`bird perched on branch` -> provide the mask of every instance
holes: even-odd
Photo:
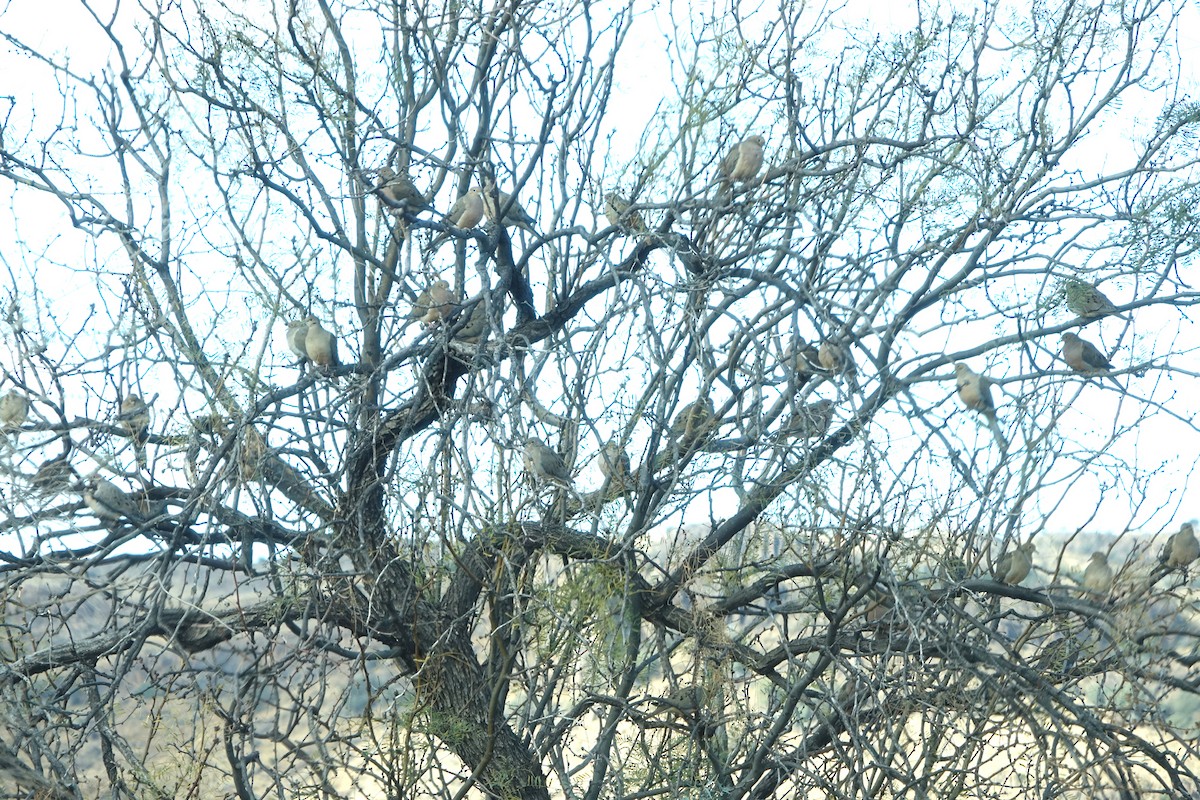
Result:
[[[10,390],[0,397],[0,431],[11,431],[21,427],[28,420],[29,403],[27,397],[16,390]]]
[[[491,221],[496,223],[502,211],[504,215],[501,224],[505,227],[520,227],[536,235],[536,231],[533,227],[534,219],[517,201],[513,200],[509,194],[504,192],[495,192],[494,186],[485,185],[482,192],[482,197],[485,215]]]
[[[534,477],[535,481],[552,483],[562,485],[568,488],[572,488],[572,479],[569,471],[560,455],[551,449],[538,438],[530,437],[525,444],[523,454],[523,464],[527,473]]]
[[[782,430],[783,435],[795,436],[801,438],[817,438],[825,435],[832,424],[834,404],[833,400],[823,399],[805,405],[795,411]]]
[[[308,356],[305,343],[309,325],[308,318],[290,321],[287,327],[286,340],[290,351],[300,359],[302,365],[308,361]]]
[[[954,366],[956,375],[957,392],[961,400],[966,407],[979,413],[984,416],[997,442],[1003,446],[1005,441],[998,424],[995,406],[991,391],[991,382],[985,375],[975,372],[963,362],[956,362]]]
[[[63,453],[42,463],[31,477],[31,485],[40,492],[47,493],[55,493],[68,489],[78,479],[78,475],[70,463],[69,453]]]
[[[670,435],[672,442],[682,452],[688,451],[707,437],[715,427],[715,406],[710,398],[704,397],[684,407],[670,425]]]
[[[1116,316],[1122,319],[1128,318],[1119,313],[1110,299],[1106,296],[1095,286],[1081,280],[1072,278],[1067,280],[1064,284],[1063,290],[1068,308],[1079,317],[1090,320],[1098,319],[1107,316]]]
[[[1018,585],[1028,576],[1032,568],[1032,554],[1036,548],[1033,542],[1028,542],[1019,546],[1013,551],[1002,556],[993,569],[993,576],[995,580],[1008,585]]]
[[[457,199],[443,219],[446,224],[461,230],[467,230],[476,227],[483,219],[485,211],[482,190],[477,187],[471,189],[465,194]],[[447,232],[441,232],[431,243],[431,248],[436,248],[451,235]]]
[[[1096,346],[1072,332],[1067,331],[1062,336],[1062,354],[1064,360],[1072,370],[1083,375],[1108,377],[1119,386],[1119,382],[1107,373],[1113,367],[1110,362],[1099,350]]]
[[[307,329],[304,341],[304,349],[308,357],[318,368],[322,373],[327,375],[340,364],[336,337],[329,331],[314,317],[308,317],[307,322]]]
[[[807,381],[810,377],[823,371],[821,364],[818,348],[802,340],[797,339],[788,358],[789,365],[801,384]]]
[[[1193,523],[1187,522],[1182,525],[1180,530],[1170,537],[1160,553],[1160,562],[1170,569],[1183,569],[1200,557],[1200,542],[1196,539]]]
[[[630,460],[619,442],[615,439],[609,439],[603,447],[600,454],[600,469],[606,480],[610,485],[621,487],[628,487],[632,485],[632,469]]]
[[[430,326],[435,325],[453,312],[455,305],[455,297],[447,281],[442,278],[434,282],[419,295],[408,318],[419,320],[423,325]]]
[[[1084,589],[1091,593],[1099,595],[1107,595],[1112,588],[1114,577],[1113,568],[1109,565],[1106,555],[1102,552],[1095,552],[1091,555],[1089,563],[1084,572],[1081,583]]]
[[[145,446],[148,440],[150,420],[150,408],[139,395],[130,394],[122,402],[116,419],[132,440],[134,444],[136,459],[140,467],[146,467]]]
[[[478,343],[488,329],[489,324],[486,299],[482,295],[467,302],[464,306],[473,302],[474,305],[462,326],[454,331],[453,337],[455,341],[470,343]]]
[[[719,168],[722,178],[723,188],[727,189],[735,182],[747,183],[756,177],[763,164],[765,139],[760,135],[753,135],[736,144],[720,162]]]
[[[648,228],[641,215],[636,209],[632,209],[629,201],[616,192],[608,194],[605,199],[604,214],[610,224],[628,232],[643,234],[648,232]]]
[[[374,191],[384,205],[394,212],[422,207],[426,204],[424,195],[420,192],[407,174],[397,175],[391,167],[386,166],[379,169],[377,174],[379,182]]]
[[[85,483],[83,493],[83,501],[99,519],[109,522],[117,522],[124,518],[135,524],[142,524],[145,520],[138,504],[122,490],[109,481],[97,475],[91,475]]]

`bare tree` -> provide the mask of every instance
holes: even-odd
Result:
[[[801,3],[676,17],[639,5],[317,3],[78,5],[74,22],[41,35],[0,30],[27,84],[3,100],[0,155],[17,233],[0,244],[8,275],[2,465],[4,477],[1,783],[10,797],[924,797],[1195,796],[1197,600],[1185,536],[1157,549],[1182,521],[1187,472],[1171,460],[1197,442],[1187,324],[1197,235],[1196,106],[1178,41],[1184,0],[914,9],[912,30],[867,35],[838,11]],[[1092,549],[1106,553],[1114,575],[1081,579]],[[1078,334],[1097,351],[1064,361],[1063,335]]]

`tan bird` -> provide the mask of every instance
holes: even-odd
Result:
[[[1128,319],[1118,312],[1114,304],[1096,286],[1077,279],[1068,279],[1065,283],[1063,289],[1068,307],[1072,312],[1085,319],[1097,319],[1110,315]]]
[[[473,228],[481,222],[484,216],[484,205],[482,191],[477,187],[471,189],[456,201],[447,215],[445,221],[449,224],[461,229],[468,229]]]
[[[818,348],[802,340],[797,340],[789,357],[789,364],[796,376],[806,380],[810,377],[821,372],[822,368]]]
[[[141,510],[136,501],[115,485],[107,480],[96,475],[91,475],[85,484],[83,492],[84,503],[99,519],[110,522],[116,522],[125,517],[136,525],[144,522]]]
[[[615,439],[609,439],[603,447],[600,454],[600,470],[609,484],[620,487],[628,487],[632,485],[632,469],[630,460],[619,442]]]
[[[616,192],[608,194],[605,199],[604,214],[610,224],[626,231],[642,234],[649,231],[641,215],[636,209],[632,209],[629,201]]]
[[[686,406],[677,414],[670,427],[670,434],[672,442],[682,450],[687,450],[708,436],[715,427],[715,406],[710,398],[704,397]]]
[[[545,481],[563,485],[570,488],[572,484],[570,473],[560,455],[551,449],[541,440],[531,436],[525,443],[523,454],[523,464],[526,472],[539,482]]]
[[[481,338],[486,338],[485,334],[489,327],[486,299],[481,295],[477,298],[467,302],[475,304],[462,327],[455,330],[453,337],[455,341],[470,343],[478,343]]]
[[[287,326],[286,340],[290,351],[300,359],[302,363],[308,361],[308,356],[305,343],[309,325],[308,319],[291,320]]]
[[[16,390],[10,390],[0,397],[0,431],[10,431],[19,428],[28,420],[29,404],[27,397]]]
[[[45,461],[41,464],[31,478],[31,484],[41,492],[52,493],[64,490],[70,487],[77,475],[69,460],[69,455],[65,453]]]
[[[310,359],[322,372],[327,374],[334,368],[340,366],[336,337],[329,331],[314,317],[308,317],[308,327],[305,337],[305,351]]]
[[[1004,555],[996,564],[993,570],[993,577],[999,582],[1011,585],[1018,585],[1028,576],[1032,568],[1032,554],[1036,548],[1033,542],[1028,542],[1019,546],[1013,551]]]
[[[671,692],[667,698],[663,698],[660,702],[682,716],[691,716],[704,709],[707,704],[707,692],[703,686],[692,684],[682,684]]]
[[[1081,583],[1084,589],[1091,593],[1099,595],[1107,595],[1113,586],[1114,572],[1103,552],[1095,552],[1090,556],[1090,561],[1083,574]]]
[[[466,230],[476,227],[484,217],[484,204],[482,191],[478,188],[472,188],[455,202],[445,217],[443,221],[452,227],[462,230]],[[436,248],[451,235],[447,232],[442,232],[431,241],[431,248]]]
[[[423,325],[430,326],[435,325],[452,313],[455,307],[455,297],[448,282],[442,278],[434,282],[419,295],[408,318],[419,320]]]
[[[824,399],[807,404],[796,410],[781,432],[785,435],[803,438],[816,438],[824,436],[830,427],[833,419],[834,401]]]
[[[752,135],[734,146],[721,161],[719,169],[726,187],[735,182],[747,183],[756,177],[763,164],[765,139],[760,135]]]
[[[508,227],[517,226],[537,235],[533,227],[534,219],[519,203],[511,200],[511,195],[500,191],[496,195],[496,202],[493,202],[493,194],[485,186],[482,195],[485,216],[492,222],[496,222],[500,211],[504,211],[503,226]]]
[[[1104,375],[1113,367],[1108,359],[1091,343],[1082,339],[1073,332],[1067,332],[1062,335],[1063,349],[1063,358],[1071,369],[1079,373],[1087,375]]]
[[[116,419],[133,441],[135,450],[135,456],[139,465],[144,467],[146,463],[145,450],[145,445],[148,440],[150,420],[150,408],[139,395],[130,394],[122,402]]]
[[[1192,523],[1188,522],[1182,525],[1180,530],[1169,538],[1160,555],[1160,561],[1171,569],[1180,569],[1188,566],[1200,556],[1200,544],[1197,540]]]
[[[1004,439],[997,420],[996,410],[991,391],[991,382],[985,375],[975,372],[963,362],[954,362],[958,395],[966,407],[979,413],[985,417],[995,438],[1003,445]]]
[[[391,167],[386,166],[378,170],[379,183],[374,190],[384,205],[392,209],[401,210],[425,205],[425,198],[417,189],[408,175],[397,175]]]

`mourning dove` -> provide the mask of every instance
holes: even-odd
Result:
[[[307,320],[308,326],[305,337],[305,351],[311,361],[323,372],[327,374],[334,368],[340,366],[336,337],[329,331],[315,318],[309,316]]]
[[[823,340],[817,349],[818,357],[818,362],[822,368],[832,375],[844,375],[849,386],[852,391],[857,391],[856,366],[849,352],[843,345],[831,340]]]
[[[1083,574],[1081,583],[1084,589],[1092,594],[1105,595],[1111,590],[1114,577],[1113,569],[1108,563],[1106,555],[1102,552],[1095,552],[1090,556],[1090,561]]]
[[[474,302],[474,305],[462,326],[454,331],[453,337],[455,341],[470,343],[478,343],[488,329],[489,323],[486,302],[482,295],[476,299],[467,302]]]
[[[1107,373],[1113,366],[1106,357],[1091,343],[1082,339],[1073,332],[1067,332],[1062,335],[1062,354],[1065,361],[1072,370],[1083,375],[1108,377],[1119,386],[1119,382]]]
[[[629,201],[615,192],[607,195],[605,199],[604,214],[610,224],[623,230],[641,234],[649,231],[641,215],[636,209],[632,209]]]
[[[150,420],[150,408],[139,395],[130,394],[122,402],[117,416],[117,420],[125,430],[128,436],[133,440],[136,458],[140,466],[145,466],[145,445],[148,440]]]
[[[1200,556],[1200,544],[1197,540],[1192,523],[1183,523],[1180,530],[1169,538],[1160,555],[1160,561],[1171,569],[1180,569],[1188,566]]]
[[[715,421],[715,406],[710,398],[704,397],[686,406],[677,414],[670,427],[670,435],[673,443],[683,450],[687,450],[704,438],[713,430]]]
[[[10,390],[0,397],[0,430],[7,431],[14,430],[21,427],[28,419],[29,403],[27,397],[23,394],[15,390]]]
[[[462,230],[471,229],[478,225],[484,216],[484,203],[482,190],[478,188],[472,188],[466,194],[458,198],[444,218],[444,222],[453,227]],[[451,235],[446,232],[442,232],[432,241],[431,246],[435,248]]]
[[[492,193],[485,188],[482,194],[485,215],[491,222],[496,222],[500,211],[504,211],[503,226],[508,227],[516,226],[535,234],[536,232],[533,227],[534,219],[518,202],[512,200],[508,193],[500,192],[496,193],[496,204],[492,199]]]
[[[309,322],[307,319],[291,320],[287,326],[286,340],[290,351],[300,359],[302,363],[307,361],[308,357],[305,342],[309,326]]]
[[[789,356],[789,365],[797,377],[806,379],[822,371],[819,351],[816,347],[802,340],[797,340]]]
[[[525,470],[538,481],[547,481],[571,487],[572,483],[570,473],[561,457],[538,438],[530,437],[524,445],[523,462]]]
[[[600,469],[607,482],[617,487],[627,487],[631,485],[631,474],[632,470],[630,459],[616,439],[610,439],[602,448],[600,456]]]
[[[1032,554],[1036,548],[1033,542],[1028,542],[1019,546],[1013,551],[1004,555],[996,564],[993,570],[993,577],[999,582],[1011,585],[1019,585],[1029,574],[1032,567]]]
[[[408,175],[397,175],[390,167],[386,166],[378,170],[379,183],[374,190],[384,205],[392,209],[401,210],[416,206],[425,206],[425,198],[417,189]]]
[[[984,375],[975,372],[964,363],[957,361],[954,365],[956,376],[957,391],[961,400],[966,407],[979,413],[985,417],[995,438],[1003,445],[1004,439],[998,424],[994,402],[991,391],[991,381]]]
[[[126,518],[135,524],[140,524],[145,521],[138,503],[114,484],[97,475],[92,475],[85,484],[83,492],[83,499],[88,508],[101,520],[113,522]]]
[[[832,423],[834,404],[833,400],[823,399],[805,405],[794,412],[781,432],[785,435],[794,436],[801,438],[816,438],[824,436]]]
[[[691,684],[679,685],[669,696],[660,700],[661,704],[684,716],[691,716],[704,709],[707,704],[707,692],[703,686]]]
[[[1118,312],[1114,304],[1095,286],[1077,279],[1068,279],[1065,283],[1063,289],[1068,307],[1072,312],[1085,319],[1096,319],[1111,315],[1126,319],[1126,317]]]
[[[455,298],[447,281],[442,278],[433,283],[419,295],[408,318],[419,320],[423,325],[431,326],[436,324],[451,314],[455,306]]]
[[[719,169],[726,185],[736,182],[745,183],[750,181],[757,175],[763,164],[763,147],[766,140],[760,135],[752,135],[734,146],[721,161]]]

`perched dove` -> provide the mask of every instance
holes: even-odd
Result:
[[[117,416],[117,420],[125,430],[128,436],[133,440],[137,462],[141,466],[145,467],[145,445],[148,440],[150,420],[150,408],[137,394],[130,394],[122,402]]]
[[[617,487],[628,487],[632,485],[632,471],[630,459],[616,439],[611,439],[603,446],[600,456],[600,469],[607,482]]]
[[[135,524],[141,524],[144,520],[139,505],[122,490],[106,479],[93,475],[84,483],[83,498],[85,503],[99,519],[111,522],[119,521],[123,516]]]
[[[1178,569],[1186,567],[1200,557],[1200,544],[1197,540],[1192,523],[1183,523],[1180,530],[1169,538],[1160,555],[1160,561],[1171,569]]]
[[[755,178],[762,166],[764,157],[763,150],[765,139],[760,135],[753,135],[734,146],[721,161],[719,169],[726,185],[736,182],[746,183]]]
[[[1028,576],[1032,568],[1032,554],[1036,548],[1033,542],[1028,542],[1019,546],[1013,551],[1004,555],[997,563],[993,571],[993,577],[999,582],[1011,585],[1018,585]]]
[[[336,367],[340,366],[337,349],[337,341],[334,335],[329,331],[315,318],[309,316],[307,320],[308,326],[305,337],[305,351],[310,359],[322,372],[327,373]]]
[[[629,201],[615,192],[607,195],[605,200],[604,213],[606,218],[610,224],[626,231],[642,234],[649,231],[641,215],[636,209],[632,209]]]
[[[1088,375],[1106,375],[1108,370],[1112,368],[1112,363],[1091,343],[1082,339],[1073,332],[1067,332],[1062,335],[1063,346],[1062,350],[1063,358],[1071,369],[1081,374]]]
[[[471,189],[454,203],[446,217],[446,222],[460,229],[468,229],[473,228],[480,223],[484,215],[484,205],[482,191],[477,187]]]
[[[530,437],[524,445],[523,462],[526,472],[533,476],[537,481],[547,481],[571,487],[572,483],[570,473],[561,457],[538,438]]]
[[[715,426],[715,406],[710,398],[704,397],[686,406],[680,411],[671,424],[670,429],[671,441],[682,450],[687,450],[710,434]]]
[[[833,417],[834,404],[833,400],[823,399],[805,405],[795,411],[782,430],[784,435],[806,438],[816,438],[824,436],[831,425]]]
[[[991,392],[991,381],[984,375],[975,372],[963,362],[956,362],[954,366],[956,375],[957,392],[964,405],[968,408],[976,411],[985,417],[994,436],[1000,444],[1004,445],[1004,439],[999,427],[993,398]]]
[[[28,418],[29,404],[27,397],[23,394],[15,390],[10,390],[0,397],[0,430],[6,431],[13,430],[22,426]]]
[[[1082,585],[1085,590],[1091,593],[1099,595],[1106,595],[1112,588],[1114,573],[1103,552],[1095,552],[1090,556],[1090,561],[1083,574]]]
[[[691,716],[702,710],[707,704],[707,693],[703,686],[691,684],[685,684],[679,686],[671,692],[667,698],[663,698],[660,702],[674,711],[684,716]]]
[[[1120,314],[1110,299],[1106,296],[1095,286],[1077,279],[1068,279],[1065,283],[1063,289],[1068,307],[1072,312],[1085,319],[1092,320],[1112,315],[1127,319],[1124,315]]]
[[[425,206],[425,198],[417,189],[408,175],[397,175],[390,167],[386,166],[378,170],[379,183],[374,191],[383,203],[390,208],[400,210],[415,206]]]
[[[286,340],[290,351],[300,359],[302,363],[307,361],[308,357],[305,342],[309,326],[309,319],[294,320],[289,322],[287,328]]]
[[[496,222],[500,211],[504,211],[503,226],[507,227],[514,226],[522,228],[536,235],[536,232],[533,227],[534,219],[518,202],[512,200],[508,193],[499,192],[495,195],[497,203],[493,203],[493,195],[485,188],[482,194],[485,215],[491,222]]]
[[[789,365],[797,377],[803,379],[801,383],[822,371],[819,351],[816,347],[802,340],[797,340],[789,357]]]
[[[485,334],[489,326],[486,299],[481,295],[477,298],[466,302],[475,304],[460,328],[454,331],[453,337],[455,341],[470,343],[478,343],[481,338],[486,338]],[[462,321],[461,315],[455,325]]]
[[[418,320],[423,324],[431,326],[436,324],[451,314],[455,306],[455,298],[447,280],[439,279],[433,283],[419,295],[408,318]]]
[[[479,224],[484,215],[484,203],[482,191],[478,188],[472,188],[455,202],[443,221],[454,228],[465,230],[473,228]],[[431,243],[431,248],[436,248],[451,235],[443,230]]]

